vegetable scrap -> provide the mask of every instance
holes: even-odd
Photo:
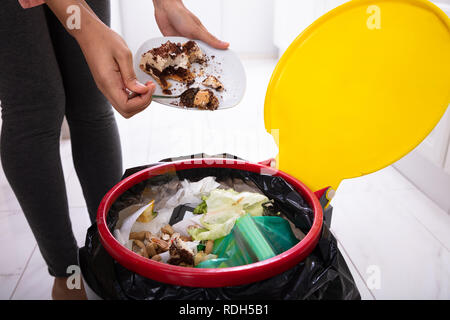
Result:
[[[272,201],[262,193],[246,191],[240,192],[216,182],[214,177],[207,177],[197,182],[182,181],[181,186],[156,213],[155,208],[157,204],[154,200],[130,214],[124,209],[128,214],[116,227],[114,235],[118,241],[138,255],[158,262],[185,267],[200,267],[204,268],[242,265],[267,259],[287,250],[299,241],[294,235],[288,222],[275,209]]]

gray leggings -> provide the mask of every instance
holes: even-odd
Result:
[[[74,166],[82,187],[91,220],[95,221],[97,207],[105,193],[120,180],[122,170],[120,142],[117,127],[110,104],[98,90],[79,47],[75,40],[69,35],[46,5],[25,10],[19,6],[18,1],[2,1],[0,9],[0,96],[3,122],[0,140],[0,152],[3,169],[33,232],[51,275],[59,277],[67,276],[67,266],[77,264],[77,245],[72,230],[59,148],[60,133],[63,116],[67,118],[70,130]],[[110,19],[108,0],[88,1],[101,20],[108,24]]]

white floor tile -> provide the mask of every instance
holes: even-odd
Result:
[[[12,292],[13,294],[14,288],[15,288],[20,277],[20,274],[8,274],[0,273],[0,300],[6,300],[10,299]]]
[[[63,169],[65,181],[66,180],[67,182],[67,178],[71,175],[74,170],[72,156],[71,148],[71,144],[70,140],[62,140],[60,143],[60,149],[61,161]]]
[[[151,113],[148,109],[128,119],[125,119],[116,112],[115,113],[120,134],[122,149],[123,163],[124,169],[145,164],[150,144],[149,141],[152,133],[151,126]]]
[[[389,192],[384,192],[377,188],[368,187],[371,191],[354,190],[351,194],[338,193],[333,201],[334,211],[333,216],[332,229],[359,271],[364,276],[369,277],[373,271],[371,265],[379,269],[381,284],[380,288],[371,290],[376,299],[450,299],[450,253],[411,213],[411,209],[404,205],[412,199],[420,200],[414,190],[405,190]]]
[[[80,184],[77,176],[75,170],[73,170],[70,174],[66,179],[66,190],[68,199],[69,207],[84,207],[87,205],[86,204]]]
[[[356,285],[359,291],[362,300],[373,300],[375,299],[373,295],[367,287],[367,286],[364,279],[363,279],[355,266],[340,243],[338,241],[338,247],[344,258],[354,279]]]
[[[46,264],[37,247],[36,247],[25,271],[12,297],[13,300],[51,300],[51,291],[53,282],[53,278],[49,274]]]
[[[423,193],[416,189],[410,190],[400,190],[395,193],[396,197],[407,200],[401,202],[401,205],[423,225],[447,250],[450,250],[450,215],[443,210]]]
[[[19,282],[12,298],[18,300],[44,300],[51,299],[51,290],[53,282],[53,278],[49,274],[46,264],[37,247],[33,253],[31,258]],[[70,214],[72,223],[72,227],[79,247],[83,246],[85,241],[86,231],[90,224],[86,208],[70,208]]]
[[[0,299],[8,299],[12,293],[19,277],[22,273],[36,243],[29,227],[22,212],[18,211],[13,212],[2,212],[0,219],[0,250],[2,254],[0,261]]]
[[[79,247],[84,246],[86,234],[87,230],[91,225],[88,212],[86,207],[79,208],[70,208],[70,216],[72,224],[72,228]]]

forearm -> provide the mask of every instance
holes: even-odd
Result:
[[[69,33],[76,39],[85,57],[93,77],[99,89],[122,116],[128,118],[141,111],[150,104],[155,85],[150,82],[144,85],[137,81],[133,66],[133,56],[126,43],[120,36],[101,21],[84,0],[45,0],[46,3]],[[130,100],[124,88],[139,94],[140,95]]]
[[[164,6],[170,6],[177,2],[182,4],[182,0],[153,0],[153,4],[155,8],[164,8]]]
[[[87,36],[91,27],[98,26],[99,24],[104,25],[84,0],[45,0],[46,4],[56,16],[67,31],[70,34],[79,41]]]
[[[155,6],[160,5],[164,3],[166,1],[164,0],[153,0],[154,7]],[[169,2],[173,0],[168,0]]]

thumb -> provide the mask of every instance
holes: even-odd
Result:
[[[128,89],[139,94],[144,94],[148,92],[149,88],[137,80],[136,75],[134,71],[133,64],[133,58],[131,52],[127,49],[123,52],[119,53],[116,58],[117,64],[118,64],[122,79],[125,86]]]

